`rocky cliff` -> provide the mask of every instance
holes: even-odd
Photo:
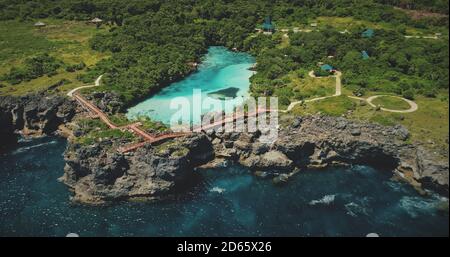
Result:
[[[215,156],[211,144],[206,136],[200,134],[170,141],[155,147],[150,146],[144,147],[133,153],[123,155],[118,153],[113,142],[107,141],[89,146],[83,146],[76,144],[70,144],[65,154],[66,165],[64,175],[60,180],[70,187],[74,191],[73,201],[94,204],[102,204],[117,200],[159,200],[174,196],[196,181],[193,168],[209,161]]]
[[[218,158],[214,163],[220,165],[222,160],[232,159],[245,166],[264,175],[286,176],[299,169],[310,168],[322,168],[332,165],[342,165],[361,164],[373,166],[393,171],[399,178],[407,181],[417,188],[430,188],[448,195],[449,173],[448,160],[433,154],[420,147],[408,142],[409,134],[408,130],[401,126],[389,127],[368,123],[362,123],[340,118],[325,116],[310,116],[306,117],[297,117],[291,120],[290,124],[280,129],[277,140],[271,144],[264,144],[258,141],[258,133],[250,135],[246,134],[210,134]]]
[[[115,200],[143,199],[152,200],[164,199],[195,181],[195,169],[221,167],[235,163],[248,167],[256,175],[273,178],[275,182],[285,182],[293,175],[305,168],[322,168],[332,165],[345,165],[360,164],[376,166],[393,172],[397,178],[407,181],[418,189],[432,188],[448,196],[448,161],[439,158],[419,147],[408,142],[409,133],[403,126],[388,127],[366,123],[360,123],[339,118],[320,116],[290,118],[289,124],[280,128],[277,140],[269,144],[261,142],[262,132],[252,133],[213,133],[197,134],[171,141],[159,146],[148,146],[130,154],[124,155],[117,153],[114,142],[106,142],[89,146],[70,144],[65,156],[67,163],[62,181],[74,190],[74,200],[86,203],[103,203]]]
[[[49,96],[44,93],[37,93],[21,97],[11,97],[13,96],[0,97],[0,139],[2,143],[0,146],[4,148],[16,141],[16,135],[19,131],[24,134],[31,135],[52,134],[57,130],[58,126],[67,122],[72,119],[75,114],[76,107],[75,103],[62,96],[53,95]]]

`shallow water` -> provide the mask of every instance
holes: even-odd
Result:
[[[198,71],[178,82],[174,83],[163,89],[157,94],[133,107],[128,110],[127,116],[131,119],[141,116],[146,116],[158,121],[171,125],[171,117],[178,110],[169,108],[172,100],[178,97],[186,97],[191,107],[193,106],[193,89],[200,89],[202,99],[207,98],[209,93],[230,88],[238,88],[237,97],[244,97],[248,96],[249,88],[250,84],[249,79],[254,72],[249,70],[253,65],[255,60],[250,54],[232,52],[223,47],[210,47],[202,62],[198,67]],[[212,104],[218,104],[227,112],[232,111],[234,107],[240,103],[238,98],[229,101],[227,106],[224,105],[224,100],[211,99]],[[211,111],[217,110],[221,110],[220,107],[210,106],[203,106],[201,114]],[[200,117],[187,116],[182,120],[189,121],[192,119],[193,124],[200,124]]]
[[[409,185],[389,180],[389,173],[363,166],[341,169],[334,168],[321,171],[306,171],[299,174],[285,186],[274,186],[271,181],[257,178],[249,174],[248,170],[238,166],[202,172],[203,182],[184,199],[175,202],[155,203],[122,203],[107,207],[90,207],[71,204],[69,200],[70,194],[67,188],[56,180],[63,174],[64,161],[62,155],[66,145],[64,140],[50,137],[20,142],[17,150],[0,157],[0,236],[64,236],[71,232],[84,236],[363,236],[372,232],[385,236],[448,236],[449,222],[448,212],[440,212],[436,206],[444,200],[436,195],[425,197],[419,196]]]

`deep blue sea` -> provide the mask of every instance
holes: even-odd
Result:
[[[63,175],[64,161],[62,155],[66,145],[66,140],[50,137],[20,142],[18,148],[0,158],[0,236],[64,236],[71,232],[84,236],[289,236],[364,236],[369,233],[377,233],[381,236],[449,236],[449,211],[441,210],[442,202],[448,200],[435,195],[421,197],[409,185],[389,180],[390,173],[363,166],[304,171],[298,174],[285,186],[276,186],[269,180],[254,177],[244,168],[238,166],[201,172],[202,180],[185,198],[177,201],[160,203],[120,203],[107,207],[92,207],[73,204],[69,201],[70,191],[56,179]]]

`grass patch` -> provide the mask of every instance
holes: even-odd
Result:
[[[396,97],[385,96],[381,96],[373,100],[372,103],[378,106],[389,109],[400,110],[406,110],[410,108],[410,105],[405,101]]]
[[[293,114],[298,115],[313,115],[319,113],[332,116],[340,116],[346,114],[349,110],[355,110],[356,104],[352,101],[346,96],[340,96],[336,97],[332,97],[314,102],[301,104],[297,105],[292,111]]]
[[[125,126],[130,124],[134,122],[129,121],[127,117],[123,114],[116,114],[114,115],[109,116],[110,121],[116,125],[119,126]]]
[[[100,53],[89,48],[89,39],[97,33],[108,33],[106,28],[98,29],[83,22],[58,20],[54,19],[42,19],[48,26],[40,29],[33,26],[34,22],[30,21],[25,22],[15,21],[0,21],[0,76],[9,72],[12,67],[21,66],[25,59],[42,53],[46,53],[64,62],[65,65],[75,65],[83,62],[89,67],[94,66],[100,60],[108,57],[108,54]],[[22,95],[33,92],[45,90],[54,85],[63,79],[72,81],[54,89],[55,93],[64,93],[71,89],[84,84],[76,78],[85,71],[81,70],[73,72],[66,71],[64,66],[57,70],[57,74],[53,76],[45,76],[28,81],[25,81],[17,85],[11,85],[2,80],[3,87],[0,87],[0,95]]]
[[[78,126],[83,135],[74,139],[75,142],[84,145],[89,145],[106,140],[110,140],[125,139],[130,142],[138,141],[134,134],[128,131],[122,131],[118,129],[111,129],[99,119],[91,119],[85,118],[87,119],[80,119],[77,123]]]
[[[128,131],[122,131],[118,129],[109,129],[105,130],[95,130],[83,136],[76,139],[76,142],[81,144],[84,145],[90,145],[99,142],[107,140],[112,140],[125,139],[130,142],[135,141],[136,138],[133,133],[132,133]]]
[[[307,75],[302,78],[295,74],[291,74],[289,77],[291,81],[290,86],[292,87],[295,97],[295,99],[300,100],[304,100],[313,98],[326,96],[330,96],[335,94],[335,78],[329,77],[331,78],[322,78],[318,79],[312,78]]]
[[[418,104],[419,108],[416,112],[402,114],[398,113],[393,113],[382,111],[377,111],[368,105],[357,107],[350,117],[354,119],[373,122],[379,124],[393,126],[391,125],[402,124],[411,132],[411,142],[422,143],[425,147],[448,154],[449,124],[449,109],[448,92],[443,92],[436,98],[428,98],[421,96],[417,97],[415,101]]]
[[[160,145],[156,146],[156,153],[164,156],[170,154],[171,157],[181,157],[186,155],[189,153],[189,149],[178,144],[178,142],[172,140],[164,143]]]

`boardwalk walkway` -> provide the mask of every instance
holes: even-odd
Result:
[[[184,136],[189,133],[172,133],[161,135],[156,136],[148,133],[140,128],[141,124],[139,123],[135,123],[128,125],[120,127],[115,124],[109,119],[107,115],[96,106],[90,102],[81,95],[77,91],[81,89],[99,86],[102,75],[96,81],[94,85],[85,86],[79,87],[70,91],[67,95],[75,99],[88,113],[91,118],[98,118],[107,125],[110,129],[114,129],[127,130],[132,132],[143,139],[145,141],[138,143],[122,147],[119,148],[119,151],[123,153],[131,151],[150,143],[150,144],[159,142],[168,139]]]

